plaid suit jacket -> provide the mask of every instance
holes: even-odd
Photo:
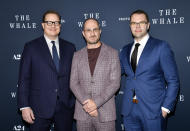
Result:
[[[82,106],[82,104],[85,100],[90,99],[94,100],[98,108],[98,110],[99,120],[102,122],[111,121],[116,119],[115,97],[115,92],[119,89],[120,85],[120,80],[121,74],[120,63],[117,51],[109,46],[105,44],[102,44],[102,45],[99,56],[98,57],[94,71],[94,75],[92,77],[91,75],[89,66],[87,49],[86,47],[80,50],[75,53],[73,58],[71,71],[70,86],[70,87],[72,91],[76,97],[76,101],[74,118],[77,120],[86,120],[89,116],[89,114],[85,112]]]

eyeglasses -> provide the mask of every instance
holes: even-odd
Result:
[[[45,22],[48,26],[52,26],[54,23],[55,26],[59,26],[61,24],[60,21],[44,21],[44,24]]]
[[[98,33],[100,29],[99,28],[95,28],[93,29],[87,29],[83,30],[87,33],[89,33],[93,32]]]
[[[130,25],[133,26],[138,26],[136,25],[144,26],[149,23],[145,21],[141,21],[141,22],[136,23],[138,22],[130,22]]]

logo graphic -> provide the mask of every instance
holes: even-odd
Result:
[[[12,92],[10,93],[12,98],[16,98],[16,92]]]
[[[25,130],[25,126],[19,125],[15,125],[13,128],[14,131],[24,131]]]
[[[37,27],[37,23],[33,22],[31,22],[31,17],[28,13],[27,15],[21,14],[15,14],[14,17],[14,21],[9,23],[10,28],[13,29],[36,29]]]
[[[19,61],[21,58],[21,54],[14,54],[13,56],[13,60]]]
[[[81,27],[82,29],[83,25],[83,21],[89,18],[93,18],[98,20],[100,24],[100,27],[106,27],[107,25],[106,20],[103,20],[101,19],[102,17],[101,13],[84,13],[83,16],[83,20],[79,21],[78,22],[78,27]]]
[[[117,19],[120,21],[130,21],[130,17],[121,17]]]
[[[179,101],[181,102],[185,101],[184,95],[182,94],[180,94],[179,97]]]
[[[159,18],[153,18],[152,21],[153,24],[158,24],[162,25],[167,24],[181,24],[185,23],[185,18],[181,16],[178,15],[178,13],[179,13],[177,9],[160,9],[158,10]]]
[[[185,23],[185,18],[181,16],[178,15],[178,10],[176,9],[160,9],[156,12],[158,12],[158,16],[156,18],[152,18],[152,24],[156,24],[154,25],[158,24],[162,25],[167,24],[181,24]],[[127,17],[122,17],[118,18],[118,21],[130,21],[130,17],[129,16]],[[151,23],[151,20],[150,21]]]
[[[187,58],[188,64],[190,61],[190,56],[185,57]]]
[[[16,98],[17,93],[15,92],[17,91],[13,91],[11,93],[10,91],[11,98],[14,98],[12,99]],[[18,84],[17,87],[18,89]]]
[[[63,19],[61,19],[61,24],[65,23],[67,22]]]

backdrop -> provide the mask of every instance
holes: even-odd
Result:
[[[155,37],[169,42],[175,54],[180,76],[180,90],[175,114],[173,114],[169,117],[168,124],[168,131],[189,131],[189,124],[188,119],[190,115],[189,111],[190,107],[189,103],[190,99],[190,89],[189,87],[190,83],[189,79],[190,73],[190,57],[189,30],[190,16],[189,18],[190,7],[189,9],[190,1],[186,0],[139,0],[62,0],[37,0],[39,1],[32,0],[28,1],[24,0],[19,0],[15,1],[11,0],[1,0],[0,5],[0,25],[1,29],[0,46],[0,88],[1,86],[0,95],[0,127],[1,131],[27,131],[28,127],[23,122],[19,113],[18,112],[16,103],[17,97],[16,91],[17,89],[18,69],[22,51],[25,43],[43,34],[41,26],[41,22],[42,14],[47,10],[52,9],[58,11],[62,17],[62,27],[60,37],[61,37],[75,44],[77,50],[85,46],[85,42],[83,39],[81,32],[81,28],[83,25],[83,21],[88,18],[95,18],[99,20],[102,28],[102,35],[101,40],[116,49],[119,50],[125,45],[132,41],[132,38],[129,27],[129,17],[130,13],[137,9],[143,9],[149,14],[151,23],[150,34]],[[120,90],[117,94],[116,100],[117,108],[117,118],[116,125],[117,131],[121,131],[124,130],[120,113],[120,106],[123,93],[122,89],[123,87],[124,77],[121,82],[121,86]]]

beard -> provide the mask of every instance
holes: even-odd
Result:
[[[88,44],[96,44],[100,41],[100,37],[97,38],[97,39],[93,41],[87,40],[86,40]]]

